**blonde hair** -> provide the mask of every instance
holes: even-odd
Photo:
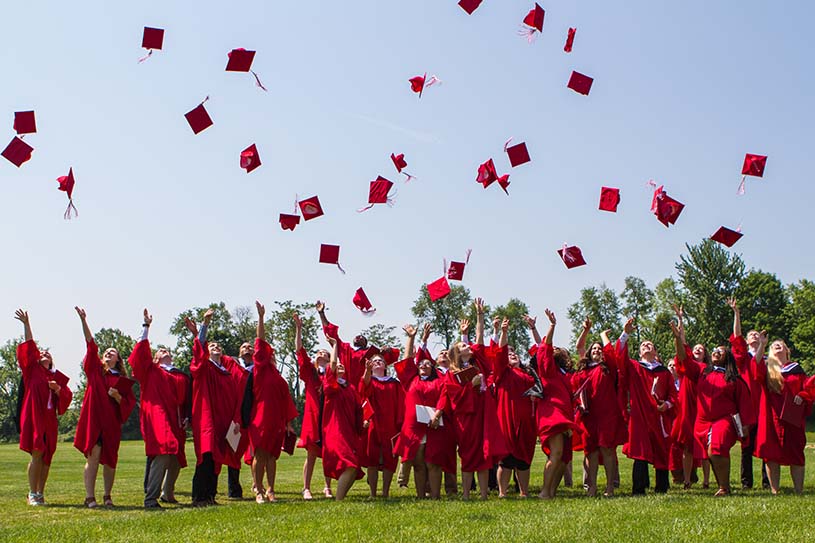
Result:
[[[450,369],[456,371],[461,370],[461,356],[459,347],[457,342],[451,346],[447,351],[448,360]]]
[[[779,393],[783,390],[784,378],[781,370],[783,366],[781,362],[771,349],[770,350],[766,361],[767,369],[767,387],[771,392]],[[789,350],[784,341],[782,340],[776,340],[772,343],[779,342],[783,345],[788,359],[789,355]]]

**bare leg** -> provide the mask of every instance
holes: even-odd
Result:
[[[265,472],[268,460],[268,453],[264,450],[256,448],[254,457],[252,460],[252,465],[253,479],[255,480],[256,496],[264,496],[265,492],[263,485],[264,472]]]
[[[314,452],[309,449],[307,452],[307,457],[303,469],[303,474],[304,490],[310,490],[311,482],[315,465],[316,463],[317,456]]]
[[[499,497],[506,497],[508,490],[510,480],[512,473],[512,469],[506,468],[500,465],[497,470],[497,474],[499,490]]]
[[[472,485],[473,479],[473,472],[468,472],[462,471],[462,496],[465,500],[469,499],[470,490]]]
[[[551,437],[548,441],[548,445],[550,450],[550,454],[545,466],[543,488],[539,496],[540,498],[547,499],[553,498],[559,479],[563,472],[561,459],[562,457],[564,443],[563,434],[559,434]]]
[[[478,483],[480,494],[481,499],[485,501],[488,497],[489,489],[489,470],[482,470],[477,472]]]
[[[597,495],[597,478],[598,472],[600,452],[598,448],[586,456],[588,463],[587,475],[586,479],[588,486],[587,495],[593,497]]]
[[[104,496],[111,496],[113,484],[115,479],[116,469],[107,465],[103,465]]]
[[[367,480],[370,490],[370,497],[376,497],[377,493],[378,480],[378,476],[379,472],[378,467],[373,467],[369,466],[367,469]]]
[[[383,481],[382,494],[384,498],[388,498],[389,496],[390,489],[394,474],[394,471],[385,469],[383,471]]]
[[[46,484],[48,477],[50,469],[50,464],[46,464],[42,462],[39,474],[38,487],[38,494],[44,494],[44,488]]]
[[[266,462],[266,474],[268,485],[266,493],[266,496],[269,501],[276,501],[275,496],[276,464],[278,460],[268,453],[268,458]]]
[[[530,477],[531,474],[529,469],[525,470],[515,470],[515,473],[519,488],[519,495],[524,498],[528,497]]]
[[[86,458],[86,463],[84,469],[84,482],[86,493],[86,499],[90,499],[95,497],[95,486],[99,465],[99,460],[101,452],[101,446],[97,444],[92,449],[90,453]]]
[[[356,468],[347,468],[340,476],[338,480],[336,498],[338,500],[343,500],[354,483],[356,476]]]
[[[772,494],[778,494],[780,485],[780,465],[776,462],[766,461],[766,470],[768,478],[770,483],[770,487]]]
[[[803,492],[804,477],[805,473],[805,465],[790,465],[790,474],[793,481],[794,489],[795,493],[799,495]]]
[[[710,470],[711,468],[710,461],[707,459],[702,460],[703,482],[703,487],[708,487],[710,482]]]
[[[440,466],[432,464],[426,464],[427,476],[429,481],[430,491],[430,497],[433,499],[439,499],[441,490],[442,480],[442,471]]]
[[[692,450],[688,449],[684,449],[682,458],[683,476],[683,481],[685,488],[690,488],[692,476],[694,459],[693,457]]]
[[[414,472],[414,480],[416,488],[416,493],[418,498],[426,498],[426,489],[428,474],[428,470],[424,460],[425,446],[423,443],[419,448],[415,457],[412,463]],[[431,484],[431,494],[432,492],[432,482]]]
[[[31,458],[28,467],[28,474],[30,493],[39,493],[41,473],[43,466],[42,451],[35,451],[37,450],[31,452]]]
[[[729,480],[730,472],[730,459],[722,456],[709,454],[711,464],[719,489],[716,494],[718,495],[730,494],[730,484]]]
[[[607,481],[606,482],[606,488],[604,495],[609,497],[614,495],[614,479],[617,472],[617,461],[616,450],[611,448],[601,448],[600,451],[603,457],[603,463]]]

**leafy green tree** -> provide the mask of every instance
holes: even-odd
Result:
[[[204,313],[209,309],[214,309],[215,313],[209,326],[207,337],[209,341],[217,341],[222,347],[225,353],[231,355],[238,355],[240,344],[255,337],[253,331],[248,338],[240,337],[237,333],[233,317],[223,302],[217,302],[205,307],[198,307],[187,310],[178,315],[171,325],[169,332],[177,338],[174,360],[175,365],[183,369],[187,369],[190,363],[194,338],[186,328],[184,322],[186,317],[190,317],[200,325],[203,320]]]
[[[640,278],[632,276],[625,277],[624,288],[620,294],[620,298],[623,302],[622,311],[623,315],[629,318],[634,317],[635,328],[634,338],[638,344],[641,340],[641,334],[645,337],[650,337],[653,331],[654,303],[654,293],[647,286],[644,280]]]
[[[419,296],[415,301],[411,310],[413,315],[417,318],[420,327],[427,322],[431,324],[434,334],[442,339],[445,347],[450,345],[459,338],[459,323],[462,318],[471,318],[472,327],[475,322],[475,312],[472,306],[472,299],[468,289],[460,285],[451,285],[451,293],[444,298],[435,302],[430,300],[426,285],[421,286]]]
[[[509,318],[508,343],[523,357],[528,350],[530,345],[529,329],[522,317],[529,313],[528,305],[516,298],[512,298],[504,305],[496,307],[491,311],[493,318]],[[486,323],[487,328],[491,326],[491,323]],[[490,330],[484,333],[490,333]]]
[[[361,332],[361,335],[365,336],[368,341],[369,345],[374,345],[381,348],[390,347],[399,347],[401,342],[399,338],[396,334],[396,326],[388,326],[378,323],[367,328]]]
[[[287,380],[291,392],[296,404],[301,407],[302,397],[299,376],[299,368],[297,362],[295,344],[295,327],[293,317],[295,313],[300,315],[302,322],[302,335],[303,347],[311,355],[317,344],[318,321],[316,318],[313,304],[307,303],[296,304],[290,300],[274,302],[277,308],[270,312],[266,327],[271,333],[272,343],[275,349],[275,359],[281,372]]]
[[[21,374],[16,359],[16,346],[23,341],[22,337],[6,341],[0,348],[0,441],[12,441],[17,439],[19,435],[16,427],[15,420],[17,413],[17,403]]]
[[[789,304],[788,293],[779,279],[773,274],[757,270],[751,270],[741,281],[736,293],[741,315],[742,327],[745,335],[750,329],[767,330],[772,337],[789,338],[789,329],[787,315],[787,308]]]
[[[791,302],[787,308],[787,315],[790,328],[790,334],[788,338],[795,357],[806,369],[809,374],[815,372],[815,283],[809,280],[804,279],[795,284],[790,284],[787,288]]]
[[[727,341],[732,330],[732,312],[726,303],[727,299],[735,294],[740,282],[745,277],[745,265],[740,256],[729,252],[716,242],[707,239],[694,246],[686,244],[688,255],[681,255],[676,267],[680,283],[687,294],[684,305],[687,324],[687,338],[706,345],[717,345]]]
[[[616,330],[621,330],[621,306],[617,294],[603,283],[598,287],[588,287],[581,289],[580,299],[569,307],[567,312],[572,328],[572,335],[571,344],[573,348],[582,329],[585,318],[589,317],[593,323],[590,332],[590,336],[599,336],[600,332],[607,329]]]

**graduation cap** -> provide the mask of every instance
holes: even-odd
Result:
[[[512,146],[508,146],[512,139],[511,137],[504,145],[504,150],[508,155],[511,166],[514,167],[530,162],[530,158],[528,152],[525,142],[523,142]]]
[[[148,49],[148,54],[139,59],[139,63],[143,62],[151,56],[154,50],[161,50],[163,45],[164,30],[162,29],[148,27],[144,27],[142,44],[142,48]]]
[[[71,379],[59,370],[53,370],[50,375],[51,379],[48,379],[54,381],[61,387],[65,387]]]
[[[322,216],[324,213],[321,207],[318,197],[316,195],[298,202],[299,207],[303,215],[303,219],[306,221]]]
[[[576,28],[569,28],[568,30],[567,37],[564,48],[565,53],[569,53],[572,51],[573,45],[574,40],[576,32]]]
[[[213,123],[204,106],[204,103],[209,100],[209,95],[196,107],[184,115],[194,133],[197,134],[209,127],[213,125]]]
[[[356,291],[353,297],[352,302],[364,315],[369,316],[374,314],[376,310],[372,305],[369,299],[364,291],[362,287],[359,287]]]
[[[534,40],[535,32],[541,33],[543,29],[545,11],[536,2],[534,7],[526,16],[523,20],[522,28],[519,32],[519,34],[525,37],[530,43]]]
[[[457,3],[461,8],[469,14],[472,14],[481,4],[482,0],[461,0]]]
[[[381,176],[378,176],[376,180],[370,182],[368,205],[358,210],[358,212],[363,212],[371,208],[376,204],[388,204],[389,206],[393,206],[393,198],[388,195],[388,194],[393,186],[392,182]]]
[[[450,294],[451,290],[446,276],[442,276],[442,277],[426,285],[431,301],[436,301],[445,297]]]
[[[573,71],[567,86],[576,92],[584,95],[588,95],[590,91],[594,79],[575,71]]]
[[[69,168],[69,172],[67,176],[61,176],[57,178],[59,185],[58,190],[66,192],[69,200],[69,203],[64,214],[64,219],[70,220],[72,216],[78,216],[78,212],[72,201],[72,194],[75,184],[75,180],[73,175],[72,168]]]
[[[13,129],[15,130],[18,135],[23,134],[36,133],[36,128],[35,115],[34,111],[23,111],[21,112],[15,112],[14,117]]]
[[[469,261],[472,250],[467,248],[465,260],[464,262],[451,261],[449,267],[445,263],[446,275],[449,280],[455,280],[459,281],[463,280],[463,276],[465,268]]]
[[[400,353],[400,349],[391,347],[392,348],[383,348],[381,349],[375,346],[370,346],[367,350],[363,358],[367,358],[369,359],[376,355],[381,356],[387,365],[393,364],[399,360]]]
[[[730,248],[744,235],[740,232],[740,229],[734,230],[721,226],[711,237],[711,239],[724,245]]]
[[[745,188],[746,176],[763,177],[764,170],[766,165],[767,156],[747,153],[744,160],[742,171],[742,179],[737,192],[740,195],[745,193]]]
[[[251,68],[256,52],[247,50],[243,48],[237,48],[228,53],[228,61],[225,71],[244,72],[249,72],[254,76],[256,85],[264,91],[268,91],[261,82],[256,72],[252,71]]]
[[[563,247],[557,251],[567,268],[570,269],[581,266],[586,265],[586,262],[579,247],[575,246],[568,246],[564,243]]]
[[[499,185],[504,191],[504,192],[508,194],[507,187],[510,185],[508,173],[498,177],[492,157],[489,160],[479,166],[477,177],[476,181],[482,184],[485,189],[494,182],[497,181]]]
[[[0,154],[16,166],[19,167],[30,159],[33,148],[30,146],[20,138],[15,136],[5,149]]]
[[[370,401],[366,400],[361,404],[362,410],[363,420],[365,421],[369,420],[373,417],[375,413]]]
[[[434,75],[432,75],[428,80],[426,71],[423,75],[414,77],[409,79],[411,90],[419,95],[419,98],[421,98],[424,89],[438,83],[440,84],[441,80]]]
[[[400,154],[396,155],[392,153],[391,155],[391,159],[398,172],[406,176],[406,183],[415,177],[408,173],[401,171],[407,167],[407,163],[404,158],[404,154]]]
[[[281,213],[279,216],[279,220],[282,230],[289,230],[293,231],[300,221],[300,216],[295,214],[285,214]]]
[[[660,186],[655,189],[652,201],[651,210],[662,224],[663,223],[667,228],[671,224],[675,224],[676,221],[683,209],[685,205],[667,195],[662,186]],[[655,184],[652,180],[648,184]]]
[[[340,246],[337,245],[321,244],[319,258],[320,263],[334,264],[344,274],[346,273],[339,263],[339,256]]]
[[[240,167],[246,170],[246,173],[250,173],[262,164],[255,144],[252,144],[240,153]]]
[[[602,186],[599,205],[599,209],[603,211],[613,212],[617,212],[617,207],[620,201],[619,190],[618,188],[613,188]]]

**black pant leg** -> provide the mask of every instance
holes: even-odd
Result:
[[[241,499],[243,497],[241,484],[240,483],[240,470],[230,467],[228,469],[228,497],[231,498]]]
[[[656,493],[667,493],[669,486],[669,470],[656,469],[655,472],[656,484],[654,489]]]
[[[205,453],[200,464],[196,465],[192,483],[192,498],[193,502],[199,502],[208,501],[214,498],[217,487],[217,476],[214,471],[214,462],[211,453]]]
[[[648,464],[645,460],[634,460],[632,471],[632,494],[637,495],[641,495],[645,494],[646,490],[649,485]]]
[[[150,472],[151,465],[153,458],[147,455],[146,459],[146,463],[144,475],[144,491],[146,495],[148,488],[149,471]]]
[[[753,465],[752,461],[757,430],[755,427],[751,430],[749,437],[749,445],[741,448],[740,478],[743,488],[752,488],[754,483],[753,469]]]

